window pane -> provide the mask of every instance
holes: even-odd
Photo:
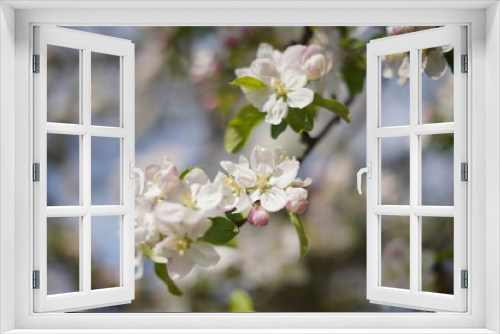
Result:
[[[422,84],[421,90],[422,98],[422,123],[453,122],[453,106],[454,100],[453,87],[453,59],[454,53],[452,44],[447,46],[421,50]]]
[[[47,294],[58,294],[79,291],[79,227],[80,217],[66,217],[62,218],[47,218]]]
[[[422,291],[450,294],[454,293],[453,283],[454,283],[453,249],[454,237],[453,233],[454,229],[453,218],[449,217],[421,217],[422,235]]]
[[[380,57],[381,63],[381,127],[409,125],[410,99],[410,56],[409,52],[389,55]]]
[[[120,205],[120,145],[121,139],[117,138],[97,137],[91,137],[91,173],[92,181],[91,185],[92,205]]]
[[[120,127],[120,57],[116,56],[92,52],[91,57],[91,80],[92,88],[91,92],[92,96],[92,125]]]
[[[92,224],[91,229],[92,247],[91,264],[92,266],[91,289],[100,289],[120,286],[120,235],[121,231],[120,226],[120,216],[92,216],[91,219]]]
[[[453,182],[454,176],[454,134],[439,134],[437,135],[425,135],[421,136],[422,155],[422,205],[453,206],[454,200],[454,186]]]
[[[409,137],[391,137],[389,138],[381,138],[381,204],[386,205],[409,205],[409,197],[410,187],[409,178],[410,166],[409,141]]]
[[[80,122],[79,81],[80,66],[79,62],[80,54],[80,50],[57,46],[47,45],[47,122],[70,123],[78,124]]]
[[[407,216],[381,216],[381,248],[382,252],[381,257],[382,269],[381,274],[381,285],[385,287],[389,287],[405,289],[409,289],[410,279],[410,218]]]
[[[79,154],[80,140],[80,136],[71,135],[47,134],[47,206],[57,206],[80,205],[80,188],[79,184],[80,176],[79,174],[80,170],[79,162],[80,158]]]

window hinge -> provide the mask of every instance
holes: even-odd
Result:
[[[461,163],[461,181],[468,181],[468,164],[466,163]]]
[[[33,281],[32,285],[33,289],[39,289],[40,287],[40,271],[38,270],[34,270],[32,276],[32,281]]]
[[[463,54],[462,56],[461,54],[461,73],[468,73],[468,55]]]
[[[33,56],[33,73],[40,73],[40,55],[36,54],[34,55]]]
[[[468,287],[468,271],[466,270],[461,270],[461,288],[463,289],[467,289]]]
[[[36,182],[39,182],[40,180],[40,164],[38,163],[34,163],[33,165],[32,176],[32,180]]]

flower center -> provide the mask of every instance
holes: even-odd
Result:
[[[189,208],[194,210],[198,210],[198,209],[195,202],[190,194],[186,194],[181,197],[181,200],[185,206]]]
[[[282,79],[275,79],[273,87],[275,91],[278,96],[286,96],[287,91],[285,85],[281,80]]]
[[[268,188],[268,179],[265,175],[259,174],[257,177],[256,184],[257,188],[264,189]]]
[[[226,176],[226,180],[225,180],[228,186],[232,188],[234,190],[239,194],[242,189],[243,191],[243,187],[236,182],[232,177],[228,176]]]
[[[174,249],[178,252],[180,256],[183,256],[185,254],[185,250],[190,247],[190,241],[186,238],[177,238],[174,244]]]

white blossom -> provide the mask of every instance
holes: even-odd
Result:
[[[167,258],[167,263],[169,274],[172,279],[180,279],[187,275],[193,268],[196,265],[207,268],[215,265],[219,262],[220,257],[212,245],[197,240],[202,237],[211,226],[212,222],[206,218],[202,218],[196,222],[188,222],[184,221],[176,223],[170,222],[165,222],[161,226],[161,230],[167,237],[157,244],[154,249],[155,255]]]
[[[258,47],[257,57],[251,64],[249,68],[241,68],[236,70],[237,77],[249,76],[259,79],[266,86],[261,88],[249,89],[242,87],[243,92],[248,100],[258,109],[266,113],[266,122],[275,125],[280,124],[282,119],[286,118],[291,108],[303,108],[311,104],[314,98],[314,93],[311,89],[306,87],[309,81],[317,80],[326,74],[331,68],[331,61],[326,58],[321,47],[316,45],[309,46],[299,45],[290,46],[282,53],[274,49],[270,45],[263,43]]]
[[[246,189],[250,196],[252,202],[260,201],[260,203],[265,210],[269,212],[276,212],[284,208],[287,201],[286,194],[284,189],[291,185],[297,177],[297,173],[300,165],[298,161],[285,157],[282,150],[272,151],[257,145],[252,152],[250,162],[242,160],[237,164],[226,161],[221,162],[222,167],[230,174],[235,181]]]

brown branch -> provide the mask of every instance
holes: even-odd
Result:
[[[302,153],[297,160],[302,163],[304,159],[308,156],[317,145],[326,135],[333,127],[336,124],[340,123],[341,118],[336,114],[324,127],[316,137],[311,137],[308,132],[301,132],[301,142],[307,145]],[[351,98],[346,101],[345,105],[349,108],[351,103],[353,99]]]

